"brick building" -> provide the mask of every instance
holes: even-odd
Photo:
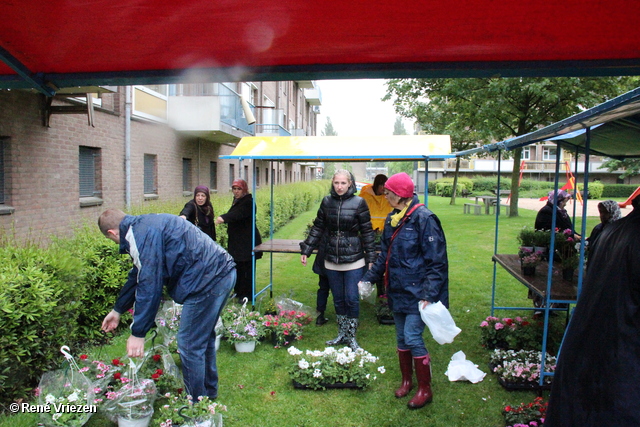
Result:
[[[312,81],[190,84],[91,88],[93,95],[60,93],[51,100],[36,92],[19,90],[0,90],[0,237],[15,235],[18,239],[45,240],[51,235],[63,235],[69,227],[85,220],[93,222],[104,209],[135,207],[157,200],[166,201],[192,197],[193,188],[200,183],[209,186],[213,192],[229,193],[232,180],[240,176],[250,182],[256,172],[258,186],[315,179],[315,165],[286,162],[256,162],[254,171],[251,163],[219,159],[220,155],[230,154],[241,137],[257,135],[315,135],[320,102],[319,88]],[[252,126],[247,123],[240,99],[244,96],[257,121]]]

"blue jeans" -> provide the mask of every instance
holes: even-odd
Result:
[[[232,270],[227,276],[221,278],[207,291],[188,297],[183,304],[180,327],[178,334],[178,347],[180,354],[185,385],[187,393],[195,399],[200,396],[207,396],[212,399],[217,398],[218,378],[216,359],[215,342],[216,338],[215,325],[222,309],[225,304],[236,281],[236,271]]]
[[[326,270],[326,274],[328,279],[333,297],[335,310],[337,315],[345,315],[351,318],[358,318],[359,314],[359,293],[357,284],[366,272],[366,267],[362,267],[354,270],[344,271]]]
[[[422,335],[426,325],[422,320],[420,314],[411,314],[394,312],[394,318],[396,330],[397,342],[397,348],[401,350],[411,350],[412,357],[421,357],[428,354]]]

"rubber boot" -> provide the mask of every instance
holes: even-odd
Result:
[[[395,392],[395,397],[400,398],[405,397],[413,387],[412,379],[413,373],[413,360],[410,350],[403,350],[399,349],[397,350],[399,361],[400,369],[402,376],[402,382],[400,387]]]
[[[347,323],[346,332],[346,337],[345,344],[351,348],[354,352],[361,348],[358,344],[356,340],[356,334],[359,323],[358,318],[346,318],[346,325]]]
[[[323,311],[321,311],[318,316],[316,320],[316,326],[321,326],[327,323],[328,322],[328,318],[326,318]]]
[[[408,407],[411,409],[417,409],[422,407],[431,402],[433,397],[431,386],[431,375],[430,356],[427,354],[426,356],[414,358],[415,369],[418,385],[418,390],[414,397],[408,402]]]
[[[347,336],[347,317],[344,315],[336,315],[336,319],[338,326],[338,336],[332,340],[326,341],[326,344],[331,346],[345,343]]]

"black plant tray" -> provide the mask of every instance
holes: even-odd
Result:
[[[530,391],[551,390],[551,384],[545,384],[540,386],[538,382],[516,383],[506,381],[501,378],[498,378],[500,385],[504,388],[509,391]]]
[[[381,316],[377,316],[378,321],[380,324],[389,325],[394,325],[395,323],[394,319],[393,317]]]
[[[330,384],[324,383],[319,383],[324,387],[328,389],[356,389],[363,388],[358,386],[353,382],[348,382],[346,383],[334,383]],[[294,380],[292,380],[294,388],[299,389],[305,389],[314,390],[309,387]]]

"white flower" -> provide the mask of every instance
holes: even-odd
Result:
[[[46,398],[45,399],[46,403],[51,404],[53,404],[56,400],[55,396],[54,396],[51,394],[47,394]]]
[[[384,367],[385,366],[380,366],[379,368],[378,366],[378,371],[382,374],[384,374],[386,371]]]
[[[370,374],[367,374],[366,377],[366,379],[369,379],[370,378]]]
[[[314,362],[311,365],[314,367],[316,367],[322,364],[322,362],[318,361]]]
[[[292,346],[290,348],[289,346],[288,352],[290,355],[295,356],[302,354],[302,351],[301,351],[296,348]]]
[[[316,378],[322,378],[322,373],[319,369],[315,369],[313,373],[313,376]]]
[[[301,369],[305,369],[309,368],[309,364],[305,359],[301,359],[298,363],[298,365]]]
[[[68,401],[70,402],[74,402],[78,400],[79,398],[78,394],[79,393],[75,392],[68,396]]]

